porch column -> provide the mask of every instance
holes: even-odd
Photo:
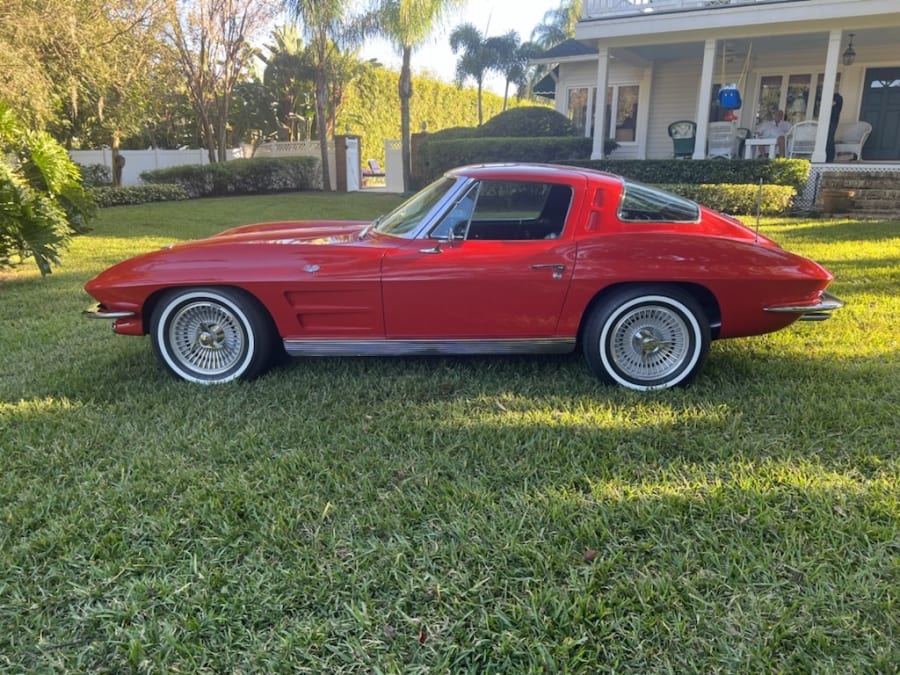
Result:
[[[705,42],[700,85],[697,104],[696,122],[697,126],[693,159],[704,159],[706,156],[707,134],[711,101],[712,82],[716,51],[716,39],[707,39]]]
[[[826,146],[834,92],[842,38],[842,31],[838,29],[832,29],[829,34],[823,85],[814,150],[810,160],[814,163],[824,163],[826,159]]]
[[[606,94],[608,86],[609,52],[608,47],[598,46],[598,55],[597,87],[596,102],[594,108],[593,142],[591,160],[604,159],[604,144],[607,134],[608,121],[606,117]]]

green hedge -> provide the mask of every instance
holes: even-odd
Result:
[[[191,198],[213,196],[244,195],[320,189],[321,183],[320,160],[310,157],[289,157],[285,158],[269,158],[243,159],[204,165],[185,165],[141,173],[141,178],[148,183],[178,184]]]
[[[418,187],[430,182],[449,169],[464,165],[503,162],[534,162],[545,163],[570,161],[589,157],[592,149],[592,139],[583,137],[558,137],[532,138],[480,138],[449,140],[427,140],[420,145],[414,159],[413,173]]]
[[[96,187],[89,190],[98,206],[102,208],[114,206],[132,205],[163,201],[175,201],[188,199],[188,195],[180,185],[174,184],[157,184],[153,185],[143,185],[119,187]]]
[[[658,187],[692,200],[717,211],[737,215],[755,215],[758,202],[761,215],[784,215],[790,210],[796,191],[793,187],[781,185],[763,185],[761,189],[759,185],[745,184],[659,184]]]
[[[565,161],[560,163],[606,171],[645,183],[656,184],[750,184],[758,187],[761,180],[763,184],[789,186],[798,189],[806,183],[810,170],[809,160],[787,159],[764,160],[718,159],[705,160],[618,160],[614,159]]]

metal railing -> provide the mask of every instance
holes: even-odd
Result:
[[[672,12],[722,8],[734,6],[755,4],[761,2],[770,3],[808,1],[806,0],[585,0],[582,19],[594,19],[613,18],[631,15],[650,14],[661,12]]]

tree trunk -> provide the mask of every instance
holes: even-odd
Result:
[[[327,106],[328,96],[327,75],[324,62],[316,71],[316,119],[320,145],[323,190],[327,192],[332,190],[330,174],[330,165],[328,149],[327,118]]]
[[[478,122],[479,128],[483,123],[483,108],[482,101],[483,83],[480,79],[477,84],[477,100],[478,118]]]
[[[201,115],[200,122],[201,131],[207,150],[209,161],[211,163],[216,163],[216,143],[214,131],[211,123],[208,117],[208,113]]]
[[[112,178],[112,183],[113,187],[121,187],[122,172],[125,161],[124,157],[120,153],[120,147],[121,135],[118,130],[114,130],[112,135],[111,144]]]
[[[410,105],[413,94],[411,71],[411,46],[406,45],[403,49],[402,60],[402,65],[399,84],[399,95],[401,107],[401,145],[403,180],[403,191],[409,190],[412,183],[411,172],[411,152]]]
[[[226,93],[222,98],[217,107],[217,147],[218,161],[223,162],[227,160],[227,155],[228,113],[230,105],[230,96]]]

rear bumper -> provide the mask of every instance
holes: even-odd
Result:
[[[823,291],[820,295],[817,302],[808,304],[775,306],[765,307],[764,311],[776,313],[780,313],[799,314],[798,320],[805,321],[820,321],[830,318],[831,312],[842,307],[844,303],[834,296],[828,293]]]

